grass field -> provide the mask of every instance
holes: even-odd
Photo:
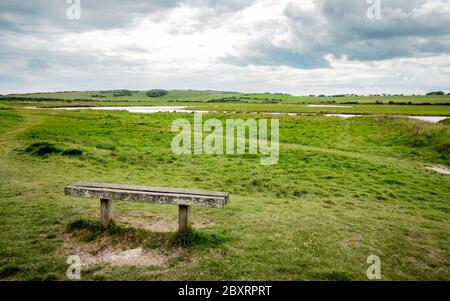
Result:
[[[50,103],[1,102],[0,114],[0,278],[7,280],[66,280],[67,255],[80,254],[91,259],[108,251],[140,247],[161,261],[152,264],[120,266],[102,263],[83,268],[82,279],[109,280],[177,279],[198,280],[234,279],[277,280],[366,280],[367,257],[372,254],[381,256],[383,280],[450,280],[450,177],[425,168],[432,165],[450,166],[450,125],[429,123],[400,118],[377,116],[345,119],[316,116],[277,116],[280,120],[280,161],[274,166],[261,166],[257,155],[174,155],[169,147],[174,134],[171,130],[172,121],[181,117],[192,120],[192,114],[177,113],[137,114],[114,111],[69,111],[48,109],[30,110],[23,106],[42,106]],[[87,181],[228,191],[231,203],[224,209],[193,209],[192,217],[196,230],[188,246],[177,243],[174,231],[165,231],[177,222],[177,206],[118,202],[114,204],[115,225],[104,231],[99,230],[99,205],[97,201],[63,196],[63,186],[79,181]],[[241,112],[232,114],[211,113],[204,116],[218,118],[260,118],[264,116],[243,111],[304,111],[303,105],[198,103],[194,106],[206,109],[215,108]],[[364,113],[426,114],[449,115],[448,106],[404,106],[366,105]]]
[[[64,92],[17,94],[10,94],[11,97],[24,97],[34,99],[39,98],[65,100],[78,100],[107,101],[137,101],[141,102],[144,101],[148,102],[159,101],[165,102],[166,101],[175,101],[179,100],[188,101],[207,101],[212,99],[228,97],[239,95],[239,93],[232,92],[210,91],[186,90],[171,90],[168,94],[156,98],[145,96],[146,91],[133,91],[133,95],[129,96],[114,96],[114,91],[85,91],[81,92],[77,91]]]
[[[328,97],[292,96],[294,95],[273,94],[269,94],[252,94],[240,95],[239,98],[243,100],[255,101],[260,100],[267,100],[265,101],[273,100],[280,101],[284,103],[325,103],[329,102],[338,103],[349,103],[356,102],[362,104],[372,104],[377,102],[381,102],[384,104],[389,104],[389,102],[398,103],[406,103],[419,104],[428,103],[435,104],[444,103],[449,104],[450,100],[450,95],[436,96],[358,96]]]
[[[450,105],[354,105],[342,107],[310,107],[306,105],[284,104],[252,104],[248,103],[244,104],[212,104],[208,103],[207,105],[201,104],[196,104],[194,108],[205,110],[229,111],[238,112],[274,112],[297,113],[338,113],[361,114],[401,115],[427,115],[450,116]]]
[[[246,103],[239,104],[233,103],[224,104],[220,103],[190,102],[179,102],[175,103],[169,102],[153,102],[149,104],[147,102],[145,106],[180,106],[196,110],[250,113],[252,112],[299,113],[315,114],[338,113],[373,115],[408,115],[431,116],[450,116],[450,105],[354,105],[343,107],[310,107],[306,105],[292,104],[268,104]],[[82,106],[143,106],[141,102],[118,102],[114,101],[102,102],[94,102],[90,101],[86,102],[48,101],[43,102],[29,101],[14,102],[6,101],[0,101],[0,106],[5,107],[28,107],[49,108],[69,106],[77,107]]]
[[[391,104],[450,104],[450,95],[436,96],[363,96],[325,97],[295,96],[294,95],[270,93],[249,94],[233,92],[213,91],[185,90],[170,90],[168,94],[160,97],[149,97],[145,95],[146,91],[133,91],[132,96],[114,96],[114,91],[77,91],[59,92],[43,93],[11,94],[5,96],[14,97],[20,97],[34,99],[47,99],[70,100],[99,101],[103,102],[107,101],[148,102],[174,102],[178,101],[195,102],[203,102],[212,101],[221,102],[226,101],[246,103],[263,103],[278,102],[286,104],[325,103],[347,103],[370,104],[381,103],[386,105]]]
[[[187,106],[199,110],[245,112],[275,112],[323,114],[328,113],[369,114],[378,115],[412,115],[435,116],[450,116],[450,96],[377,96],[337,97],[316,97],[294,96],[283,94],[247,94],[232,92],[202,91],[191,90],[170,90],[168,94],[160,97],[147,97],[144,91],[134,91],[132,96],[113,96],[114,91],[61,92],[55,93],[8,94],[5,99],[0,98],[0,106],[44,107],[61,106],[67,105],[72,106]],[[21,101],[7,101],[8,97],[18,97]],[[322,107],[310,107],[311,104],[320,104]],[[339,105],[343,107],[323,107],[328,105]]]

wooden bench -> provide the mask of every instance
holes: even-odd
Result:
[[[78,183],[64,188],[65,195],[100,199],[101,207],[101,224],[105,227],[109,225],[112,217],[112,200],[165,204],[179,205],[179,231],[189,228],[190,210],[190,206],[217,208],[223,208],[228,202],[229,198],[229,194],[225,192],[216,192],[197,190],[168,188],[124,185],[96,183]]]

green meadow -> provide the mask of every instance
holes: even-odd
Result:
[[[248,95],[229,92],[170,91],[166,96],[148,100],[142,91],[128,98],[109,95],[103,100],[80,94],[97,95],[101,92],[75,92],[40,94],[36,97],[55,99],[38,101],[29,95],[19,95],[30,100],[0,100],[0,280],[66,280],[67,256],[80,254],[82,260],[92,262],[81,269],[81,280],[367,280],[368,255],[380,256],[382,280],[450,280],[450,176],[433,171],[427,167],[450,168],[450,125],[447,120],[436,124],[386,115],[450,115],[449,96],[409,98],[412,104],[374,104],[372,98],[363,98],[349,108],[308,108],[301,99],[283,99],[280,103],[247,102],[245,97],[266,98],[273,95]],[[191,113],[166,113],[140,114],[121,111],[55,110],[51,106],[84,105],[102,106],[142,104],[142,100],[151,105],[188,105],[202,110],[229,111],[226,115],[219,112],[204,113],[203,119],[216,118],[224,122],[228,118],[277,118],[280,122],[280,156],[277,165],[266,166],[260,165],[260,155],[175,155],[170,148],[175,133],[171,131],[172,122],[179,118],[194,119]],[[230,193],[230,203],[223,209],[192,208],[193,230],[184,237],[175,231],[179,211],[176,206],[122,202],[114,202],[114,224],[105,230],[99,226],[100,201],[64,196],[63,187],[76,182],[99,182],[225,191]],[[148,258],[148,262],[120,265],[99,260],[108,252],[118,252],[141,247]],[[374,115],[344,119],[320,114],[337,112]],[[288,112],[311,113],[316,115],[263,115],[256,112]],[[239,98],[236,102],[224,103],[229,97]]]
[[[14,94],[7,95],[11,97],[23,97],[33,99],[37,99],[41,98],[46,99],[69,100],[71,101],[75,100],[94,101],[127,101],[125,102],[136,101],[140,102],[143,101],[175,101],[179,100],[186,101],[207,101],[213,99],[218,99],[240,95],[239,93],[232,92],[210,91],[186,90],[170,90],[170,93],[160,97],[154,98],[146,96],[146,91],[130,91],[133,95],[125,95],[121,96],[120,90],[107,90],[103,91],[82,91],[84,92],[75,91],[44,93]]]
[[[263,94],[247,94],[232,92],[188,90],[171,90],[165,95],[158,97],[146,97],[146,91],[117,90],[105,91],[66,92],[48,93],[11,94],[0,97],[0,102],[5,106],[11,105],[25,107],[92,106],[183,106],[207,111],[258,112],[303,113],[322,114],[335,113],[386,115],[412,115],[435,116],[450,116],[450,95],[436,96],[363,96],[323,97],[295,96],[284,94],[269,93]],[[123,91],[131,94],[127,96],[120,96]]]
[[[143,102],[203,102],[207,101],[224,102],[257,103],[272,103],[276,102],[288,104],[319,103],[347,103],[370,104],[380,103],[385,104],[445,104],[450,105],[450,95],[412,96],[334,96],[323,97],[299,96],[277,93],[267,93],[249,94],[233,92],[219,91],[179,90],[169,90],[167,94],[160,97],[154,98],[146,96],[146,91],[122,90],[107,90],[103,91],[73,91],[59,92],[39,93],[17,94],[11,94],[6,96],[36,99],[44,99],[96,101],[123,101],[130,102],[134,101]],[[131,95],[121,95],[120,91],[129,91]]]

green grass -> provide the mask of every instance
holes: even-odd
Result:
[[[147,91],[133,91],[133,95],[129,96],[114,96],[114,91],[79,91],[63,92],[41,93],[17,94],[11,94],[7,96],[14,97],[38,98],[51,99],[68,100],[70,101],[80,99],[80,100],[105,101],[136,101],[140,102],[144,101],[149,102],[159,102],[183,100],[186,101],[207,101],[213,99],[233,96],[239,94],[232,92],[210,91],[186,90],[170,90],[168,94],[160,97],[149,97],[145,95]]]
[[[17,107],[40,107],[47,108],[67,106],[187,106],[196,109],[214,111],[252,112],[312,113],[317,114],[338,113],[387,115],[401,115],[450,116],[450,96],[377,96],[337,97],[318,97],[296,96],[281,94],[247,94],[231,92],[187,90],[170,90],[168,94],[160,97],[149,97],[145,95],[146,91],[133,91],[133,95],[116,97],[113,91],[58,92],[52,93],[11,94],[0,100],[2,108]],[[308,104],[334,105],[347,104],[343,107],[309,107]],[[8,97],[19,97],[21,101],[8,100]]]
[[[65,244],[94,245],[158,250],[173,257],[167,266],[113,266],[105,264],[82,270],[82,280],[139,280],[164,279],[209,280],[244,279],[267,280],[366,280],[367,257],[372,254],[381,256],[383,280],[450,280],[450,224],[450,177],[425,169],[429,165],[450,166],[450,128],[448,124],[433,124],[406,119],[379,116],[344,119],[315,116],[276,116],[280,121],[280,161],[274,166],[261,166],[258,155],[174,155],[169,147],[174,134],[170,130],[172,121],[181,117],[192,120],[192,114],[137,114],[109,111],[28,110],[10,102],[0,113],[0,278],[7,280],[65,280],[67,254],[62,251]],[[230,192],[230,202],[225,209],[191,209],[194,222],[207,221],[211,226],[184,233],[147,231],[142,226],[161,220],[177,221],[177,207],[173,206],[124,202],[114,202],[115,225],[103,231],[99,225],[99,201],[63,196],[63,186],[82,181],[104,182],[226,191]],[[229,118],[261,118],[265,116],[247,113],[221,114],[215,113],[204,115],[222,120]],[[42,146],[50,146],[58,151],[36,155]],[[62,151],[73,149],[83,152],[75,156],[63,155]],[[239,111],[247,110],[247,105],[242,104]],[[132,219],[141,218],[145,223],[138,223]]]
[[[333,113],[364,114],[397,115],[427,115],[450,116],[450,105],[351,105],[351,107],[344,107],[340,108],[332,107],[308,107],[307,105],[283,104],[255,104],[251,103],[239,104],[231,103],[233,104],[196,104],[195,108],[203,110],[229,111],[238,112],[273,112],[296,113],[316,113],[320,114]]]
[[[71,101],[77,100],[94,101],[122,101],[131,102],[135,101],[140,102],[174,102],[178,101],[197,102],[205,102],[209,101],[220,102],[226,101],[246,103],[256,103],[279,102],[285,104],[326,103],[347,103],[370,104],[380,103],[385,104],[450,104],[450,95],[436,96],[356,96],[334,97],[321,97],[297,96],[285,94],[267,93],[248,94],[244,93],[216,91],[184,90],[170,90],[168,94],[161,97],[152,98],[145,95],[146,91],[133,91],[132,96],[114,96],[114,91],[78,91],[58,92],[44,93],[10,94],[5,97],[21,97],[33,99],[55,99]]]
[[[28,107],[53,108],[69,106],[75,107],[82,106],[182,106],[193,109],[211,111],[254,112],[269,112],[292,113],[320,114],[335,113],[361,114],[374,115],[399,115],[450,116],[450,105],[440,105],[436,104],[432,105],[378,105],[368,104],[348,105],[345,107],[310,107],[304,104],[294,104],[284,103],[274,104],[252,103],[220,103],[196,101],[163,102],[163,101],[142,102],[138,101],[73,101],[67,100],[63,101],[59,100],[51,101],[34,101],[30,100],[17,102],[13,101],[0,101],[0,105],[6,108]]]
[[[373,104],[378,101],[384,104],[389,104],[389,102],[400,103],[407,103],[418,104],[425,103],[436,104],[443,103],[450,104],[450,95],[438,96],[355,96],[333,97],[320,97],[298,96],[279,94],[271,94],[263,93],[261,94],[247,94],[240,97],[244,100],[252,101],[263,100],[273,100],[280,101],[284,103],[337,103],[335,104],[344,103],[349,103],[356,102],[360,104]]]

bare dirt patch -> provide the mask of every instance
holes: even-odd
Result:
[[[146,249],[140,246],[135,248],[128,248],[125,246],[113,245],[108,241],[104,239],[95,242],[83,243],[70,235],[64,234],[64,242],[57,253],[64,256],[75,255],[80,257],[82,267],[90,267],[100,264],[107,263],[116,266],[124,266],[128,265],[137,266],[155,266],[166,267],[171,260],[183,253],[181,249],[168,250],[160,249]]]
[[[95,255],[85,252],[81,254],[80,258],[83,266],[89,266],[96,265],[102,263],[108,263],[119,266],[128,265],[149,266],[147,265],[160,266],[165,266],[166,264],[173,256],[164,255],[155,250],[145,250],[141,247],[122,251],[120,250],[116,251],[111,249],[106,249],[102,250]]]

